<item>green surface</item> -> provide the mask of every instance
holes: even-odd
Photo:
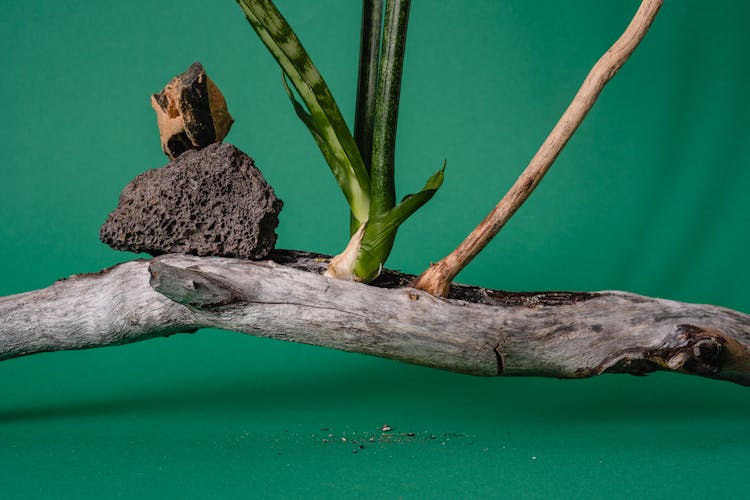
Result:
[[[750,388],[665,373],[642,378],[612,375],[585,381],[474,378],[350,354],[209,330],[122,347],[38,355],[0,363],[0,498],[475,497],[541,498],[746,497],[750,438]],[[98,229],[126,183],[139,172],[165,164],[147,96],[198,59],[225,93],[236,123],[227,139],[252,155],[285,202],[279,233],[279,246],[337,253],[349,238],[347,205],[310,136],[293,112],[280,83],[280,72],[233,2],[165,1],[39,3],[6,0],[0,13],[2,79],[0,85],[0,296],[38,288],[68,274],[91,271],[132,258],[98,242]],[[460,281],[507,289],[620,289],[686,301],[714,303],[750,313],[748,193],[750,189],[749,4],[736,1],[668,1],[644,43],[614,80],[535,194],[484,253],[459,277]],[[445,157],[450,162],[442,190],[399,233],[389,266],[416,273],[449,251],[506,190],[554,124],[592,64],[620,33],[636,8],[637,1],[484,1],[414,2],[409,31],[398,143],[398,197],[415,190]],[[354,105],[359,22],[358,1],[278,1],[327,81],[351,124]],[[378,436],[362,450],[351,443],[367,433]],[[385,441],[377,428],[388,423],[397,437]]]

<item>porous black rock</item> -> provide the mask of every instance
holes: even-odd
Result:
[[[216,143],[199,150],[187,151],[165,166],[142,173],[127,185],[121,193],[118,205],[101,227],[100,239],[115,249],[154,255],[169,253],[185,253],[203,256],[223,256],[258,260],[266,258],[274,248],[277,237],[275,230],[283,203],[275,194],[249,156],[230,144]]]

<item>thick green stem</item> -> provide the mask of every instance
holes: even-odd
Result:
[[[404,54],[410,5],[410,0],[388,0],[386,7],[384,32],[380,58],[375,118],[373,134],[372,157],[370,168],[370,218],[384,214],[395,206],[394,164],[396,132]]]
[[[410,4],[410,0],[387,0],[385,12],[384,30],[379,63],[370,170],[370,201],[368,225],[361,243],[361,247],[354,269],[356,276],[363,281],[368,281],[376,277],[391,252],[399,224],[404,221],[395,222],[398,218],[392,213],[396,199],[394,173],[395,146],[402,73]],[[401,209],[398,213],[407,213]]]
[[[369,176],[372,152],[372,141],[377,91],[378,66],[380,50],[384,0],[363,0],[361,27],[360,52],[354,128],[354,139],[362,157],[366,171]],[[353,212],[350,215],[350,234],[354,235],[358,228],[360,223]]]
[[[363,159],[365,166],[369,174],[372,152],[372,141],[376,102],[378,70],[378,62],[380,51],[383,5],[383,0],[363,0],[359,66],[354,131],[354,137]]]

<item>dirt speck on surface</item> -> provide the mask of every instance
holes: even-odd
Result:
[[[474,436],[462,433],[450,432],[436,433],[425,430],[420,432],[411,431],[397,432],[393,426],[383,425],[372,431],[343,431],[339,432],[326,428],[317,433],[313,433],[311,437],[321,445],[331,447],[348,449],[354,454],[361,452],[371,452],[375,453],[379,450],[385,450],[397,446],[422,445],[446,447],[453,441],[474,442]]]

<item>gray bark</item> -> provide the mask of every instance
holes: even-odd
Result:
[[[444,299],[404,286],[410,277],[386,272],[377,287],[320,276],[327,260],[306,254],[286,252],[271,261],[255,262],[226,258],[164,255],[149,261],[131,261],[93,274],[75,275],[41,290],[0,298],[0,360],[41,352],[116,345],[210,327],[367,354],[474,375],[526,375],[579,378],[610,372],[641,374],[657,370],[667,370],[750,384],[750,316],[717,306],[691,304],[645,297],[618,291],[514,293],[457,286],[451,298]]]

